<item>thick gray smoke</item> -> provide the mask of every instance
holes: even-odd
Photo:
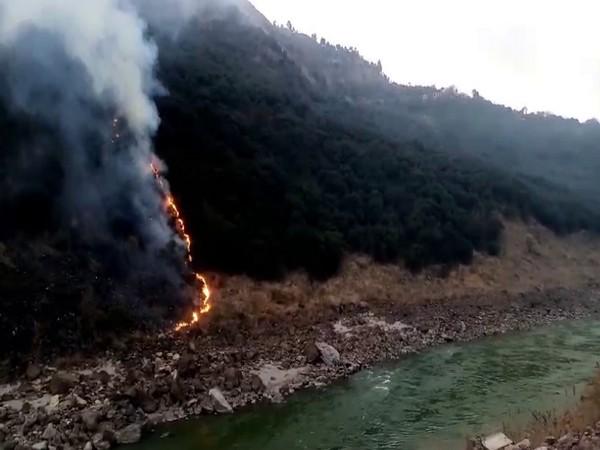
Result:
[[[0,196],[39,184],[51,160],[60,176],[57,191],[50,193],[59,205],[63,219],[85,242],[105,244],[116,236],[136,236],[140,238],[147,253],[157,254],[170,243],[178,240],[165,216],[163,199],[149,164],[158,161],[152,150],[152,138],[159,124],[159,117],[152,96],[163,93],[155,75],[158,52],[147,27],[162,33],[174,33],[209,10],[214,14],[235,7],[243,11],[253,6],[243,0],[0,0],[0,107],[27,117],[52,131],[52,145],[42,141],[32,145],[3,149],[0,154],[14,152],[26,176],[12,169],[12,183]]]
[[[151,139],[159,124],[159,118],[152,97],[160,88],[154,77],[158,49],[146,35],[146,26],[131,3],[115,0],[0,0],[0,78],[3,84],[1,98],[11,111],[25,114],[55,130],[60,138],[60,145],[40,154],[21,149],[21,159],[33,159],[51,151],[53,159],[58,159],[63,178],[61,192],[56,192],[69,224],[75,227],[85,240],[107,240],[116,224],[123,224],[139,235],[150,250],[158,250],[175,238],[164,215],[162,199],[149,165],[153,158]]]

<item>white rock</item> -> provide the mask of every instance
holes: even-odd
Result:
[[[53,424],[49,423],[44,431],[42,435],[42,438],[47,440],[50,441],[57,437],[58,433]]]
[[[382,330],[386,332],[390,332],[395,331],[397,332],[406,330],[412,328],[412,327],[399,321],[393,323],[389,323],[384,320],[383,319],[371,316],[368,316],[366,319],[367,326],[372,327],[380,328]]]
[[[118,444],[133,444],[138,443],[141,439],[141,426],[137,424],[132,424],[120,430],[116,434],[116,439]]]
[[[46,408],[47,412],[50,412],[56,409],[60,403],[60,395],[55,395],[51,397]]]
[[[321,354],[321,358],[325,364],[329,366],[333,366],[339,364],[341,359],[339,352],[335,348],[328,344],[324,342],[316,342],[315,345]]]
[[[347,326],[343,324],[341,320],[339,320],[333,324],[333,329],[335,333],[342,335],[345,337],[349,337],[352,336],[351,331],[352,333],[352,328],[348,327]]]
[[[1,406],[13,410],[17,412],[20,412],[23,408],[24,404],[24,400],[16,399],[18,400],[12,400],[4,402]]]
[[[10,393],[14,391],[20,387],[20,383],[15,383],[17,384],[6,384],[0,385],[0,396]]]
[[[214,388],[209,391],[209,396],[211,397],[214,407],[217,412],[223,413],[228,412],[232,412],[233,410],[231,406],[225,398],[220,389]]]
[[[507,446],[512,444],[514,442],[508,438],[505,434],[500,432],[501,433],[496,433],[488,436],[484,438],[482,443],[485,449],[490,450],[500,450]]]
[[[282,388],[301,383],[304,379],[303,375],[307,368],[305,367],[296,368],[285,370],[271,364],[267,364],[258,370],[251,372],[258,376],[265,388],[265,391],[272,396],[279,394]]]
[[[78,406],[85,406],[89,403],[87,401],[76,394],[74,394],[74,398],[75,402]]]
[[[41,441],[43,442],[39,442],[33,445],[32,448],[34,450],[46,450],[48,449],[48,445],[46,441]]]

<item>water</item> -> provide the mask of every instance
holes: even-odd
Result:
[[[466,435],[498,431],[506,423],[528,422],[533,410],[561,409],[575,401],[573,386],[580,386],[594,375],[596,360],[600,355],[600,322],[587,321],[557,324],[530,332],[486,339],[467,344],[448,345],[355,375],[348,380],[325,389],[301,393],[291,398],[286,404],[261,406],[236,415],[204,418],[165,428],[175,435],[164,440],[155,435],[131,450],[362,450],[366,449],[441,450],[463,449]]]

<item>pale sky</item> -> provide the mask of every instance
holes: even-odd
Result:
[[[593,0],[374,0],[365,1],[345,0],[252,0],[256,7],[270,19],[282,24],[290,20],[295,28],[308,34],[316,33],[331,42],[356,47],[369,61],[381,60],[385,71],[392,80],[405,84],[434,85],[441,87],[454,85],[464,93],[476,88],[485,98],[520,109],[526,105],[530,111],[547,111],[583,120],[600,117],[600,2]]]

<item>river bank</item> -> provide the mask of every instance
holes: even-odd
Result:
[[[532,418],[528,424],[520,424],[504,430],[507,434],[498,433],[488,436],[475,438],[471,440],[468,450],[486,450],[491,446],[488,441],[494,441],[499,444],[502,440],[508,443],[511,439],[507,436],[520,436],[522,440],[504,446],[501,450],[569,450],[573,449],[588,450],[600,450],[600,380],[599,363],[595,362],[595,376],[587,381],[578,393],[573,385],[573,395],[578,397],[572,406],[562,410],[537,410],[532,413]]]
[[[119,350],[112,350],[90,360],[63,360],[52,366],[30,366],[25,377],[12,384],[0,386],[0,441],[5,448],[108,448],[120,443],[134,443],[157,424],[209,414],[227,413],[258,402],[267,401],[279,402],[299,389],[325,385],[382,361],[391,360],[444,343],[467,341],[487,336],[525,329],[558,321],[590,317],[599,311],[596,291],[589,289],[554,289],[545,291],[538,290],[525,294],[496,294],[483,299],[467,297],[414,305],[364,305],[325,315],[323,320],[307,327],[296,327],[293,321],[257,329],[253,332],[225,330],[208,332],[202,325],[185,333],[168,333],[133,337]]]

